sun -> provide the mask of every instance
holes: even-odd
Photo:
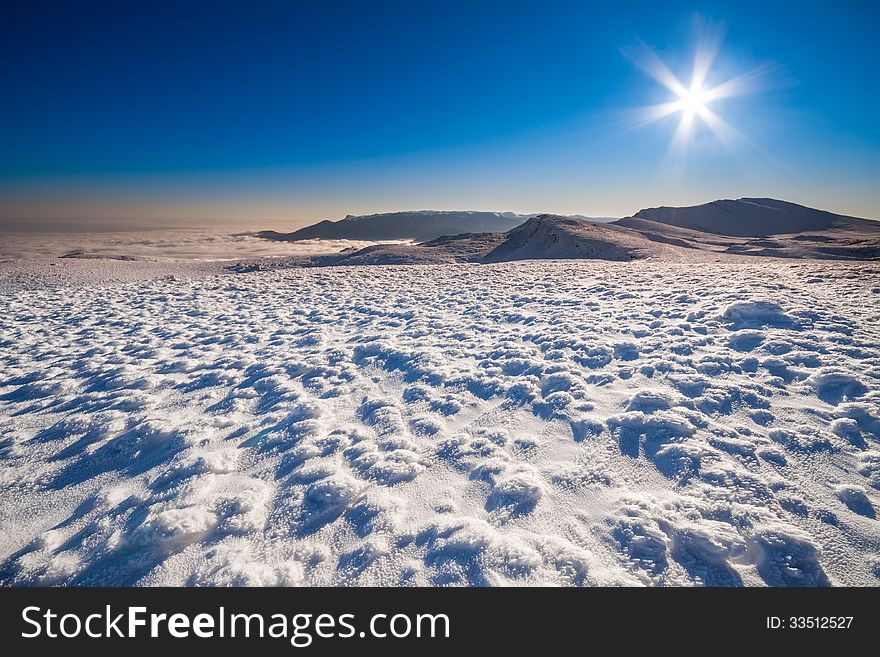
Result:
[[[697,86],[692,86],[688,89],[683,90],[680,94],[680,99],[678,102],[681,111],[687,114],[699,114],[704,113],[707,100],[705,92]]]

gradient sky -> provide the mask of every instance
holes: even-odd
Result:
[[[444,1],[375,2],[77,1],[23,0],[3,3],[0,16],[0,228],[31,226],[272,225],[294,226],[347,214],[422,208],[500,210],[622,216],[647,206],[696,204],[719,198],[771,196],[856,216],[880,217],[880,2],[860,2],[639,2],[620,3]],[[670,93],[641,70],[631,54],[645,43],[687,83],[698,37],[726,26],[726,35],[706,82],[711,85],[759,68],[765,72],[745,94],[710,106],[741,135],[728,143],[698,124],[686,153],[670,147],[678,116],[637,128],[641,107],[670,100]]]

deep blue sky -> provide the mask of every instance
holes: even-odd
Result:
[[[0,15],[0,198],[3,219],[28,217],[272,221],[298,222],[356,212],[429,207],[628,214],[645,205],[697,203],[721,196],[769,195],[854,214],[880,216],[880,2],[628,2],[623,4],[572,2],[208,2],[29,2],[4,2]],[[757,92],[711,106],[744,136],[728,149],[707,129],[697,129],[687,156],[669,152],[677,118],[626,131],[634,108],[671,99],[670,94],[623,56],[641,38],[687,81],[698,21],[726,23],[727,33],[709,80],[717,82],[764,65],[774,69]]]

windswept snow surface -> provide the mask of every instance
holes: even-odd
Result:
[[[296,268],[237,273],[209,268],[172,269],[176,265],[59,261],[51,266],[0,265],[0,580],[3,584],[146,585],[877,585],[880,580],[880,268],[869,263],[761,261],[715,263],[548,261],[474,265]]]

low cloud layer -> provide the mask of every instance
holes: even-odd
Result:
[[[170,258],[216,260],[271,256],[311,255],[334,253],[349,247],[361,248],[372,243],[352,240],[310,240],[298,242],[279,242],[262,239],[248,233],[229,233],[200,229],[78,234],[53,233],[49,234],[19,233],[5,234],[0,245],[0,259],[54,257],[77,253],[108,257],[131,256],[150,258]]]

